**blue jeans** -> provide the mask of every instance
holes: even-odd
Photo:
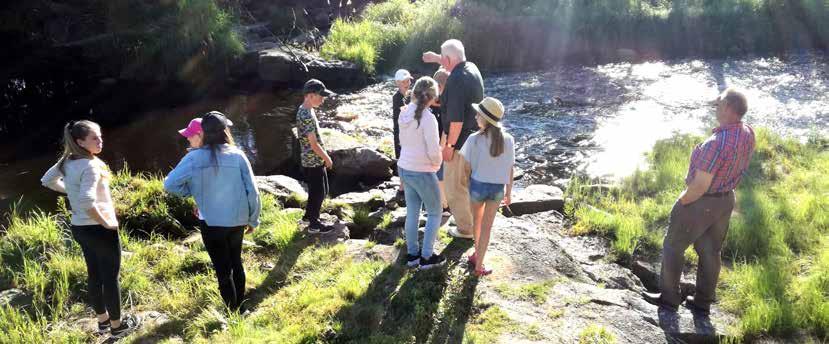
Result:
[[[407,210],[405,225],[405,231],[408,255],[419,255],[428,259],[433,253],[434,243],[439,229],[442,211],[437,177],[435,173],[409,171],[399,167],[399,175],[405,188],[404,192]],[[418,247],[418,229],[420,210],[425,207],[427,214],[427,218],[422,250]]]
[[[482,182],[480,182],[470,177],[469,191],[470,193],[470,200],[476,203],[483,203],[488,201],[499,202],[503,199],[505,186],[504,184],[497,184]]]
[[[442,162],[441,165],[439,169],[436,173],[437,178],[439,181],[443,181],[444,179],[444,165]]]

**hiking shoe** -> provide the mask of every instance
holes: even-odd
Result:
[[[678,306],[670,304],[664,301],[661,297],[661,293],[655,293],[643,292],[641,295],[645,301],[649,303],[657,306],[674,312],[678,311]]]
[[[111,327],[111,325],[110,320],[106,320],[106,321],[97,323],[97,334],[103,334],[109,331]]]
[[[309,235],[310,234],[326,234],[331,232],[334,228],[333,226],[324,225],[321,223],[317,222],[315,223],[311,223],[308,228]]]
[[[695,302],[695,298],[692,296],[687,296],[685,300],[684,306],[690,310],[695,313],[698,313],[702,315],[710,315],[710,308],[701,306],[697,303]]]
[[[421,260],[419,255],[413,255],[407,254],[407,259],[406,266],[410,268],[415,268],[419,266]]]
[[[134,332],[141,325],[142,321],[141,317],[133,314],[130,314],[122,317],[120,326],[117,328],[111,328],[110,332],[112,338],[120,339],[125,337]]]
[[[446,261],[444,257],[438,254],[434,254],[428,258],[420,257],[420,270],[428,270],[434,268],[439,267],[444,265]]]

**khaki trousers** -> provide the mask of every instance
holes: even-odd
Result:
[[[472,233],[473,225],[473,220],[470,206],[469,193],[469,173],[466,167],[465,161],[458,151],[455,151],[452,159],[448,161],[444,161],[444,179],[446,199],[459,231],[466,233]]]

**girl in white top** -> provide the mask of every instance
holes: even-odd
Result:
[[[469,168],[470,178],[469,190],[474,229],[473,234],[475,245],[475,253],[468,258],[469,265],[474,266],[476,276],[482,276],[490,274],[492,270],[485,267],[483,263],[485,255],[489,242],[491,229],[497,212],[502,202],[507,206],[511,203],[511,193],[513,181],[513,168],[515,161],[514,138],[502,130],[501,123],[504,113],[504,108],[500,101],[490,97],[486,97],[478,104],[471,104],[477,112],[476,118],[480,130],[474,134],[470,135],[460,152]]]
[[[87,267],[89,300],[98,317],[98,331],[103,332],[109,330],[113,338],[121,338],[132,332],[140,325],[141,319],[133,315],[121,318],[120,289],[118,278],[121,261],[121,246],[118,231],[119,226],[109,188],[111,173],[106,164],[96,156],[102,152],[103,144],[100,126],[92,121],[69,122],[64,129],[64,151],[57,163],[48,170],[41,180],[43,185],[53,190],[67,194],[72,211],[71,220],[71,230],[73,237],[81,247]]]

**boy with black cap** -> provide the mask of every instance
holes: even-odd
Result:
[[[323,226],[319,219],[321,207],[324,199],[328,192],[328,178],[326,170],[332,168],[333,162],[325,150],[319,131],[319,123],[314,110],[322,104],[326,97],[336,94],[327,89],[323,83],[316,79],[309,79],[303,87],[304,99],[303,104],[299,107],[296,117],[297,129],[301,155],[301,164],[309,190],[309,195],[303,220],[309,221],[308,231],[313,234],[326,233],[332,230],[332,226]]]

